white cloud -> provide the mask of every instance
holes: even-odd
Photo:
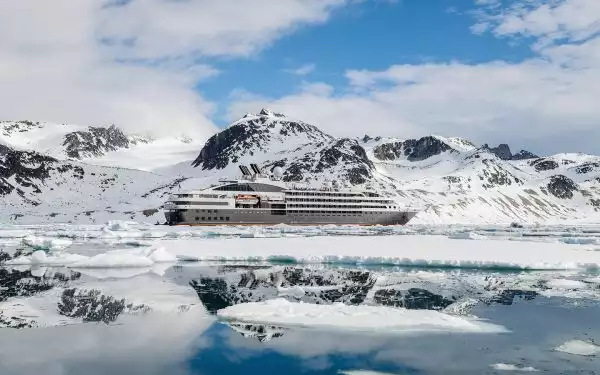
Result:
[[[335,90],[308,90],[306,85],[297,93],[280,98],[271,98],[268,105],[271,109],[314,122],[335,135],[359,135],[363,134],[414,137],[432,134],[467,137],[480,144],[510,142],[514,148],[525,147],[541,153],[576,151],[600,153],[600,107],[596,104],[600,95],[600,86],[596,83],[600,74],[600,38],[590,31],[600,23],[600,11],[593,12],[598,1],[571,0],[557,1],[553,6],[551,22],[536,16],[544,5],[523,8],[514,3],[509,12],[498,7],[498,1],[480,1],[487,9],[503,15],[506,19],[495,18],[490,28],[497,34],[517,36],[522,35],[535,38],[537,56],[517,63],[501,61],[473,64],[458,62],[410,65],[395,65],[381,71],[353,70],[346,72],[347,86]],[[258,105],[255,101],[240,99],[229,108],[231,117]],[[512,27],[507,26],[516,9],[524,23]],[[540,47],[539,40],[553,40],[552,44]],[[577,12],[581,12],[581,19],[577,20]],[[492,22],[489,18],[481,22]]]
[[[198,82],[218,74],[219,70],[201,61],[210,56],[234,58],[246,57],[256,53],[277,39],[301,26],[326,21],[332,10],[345,4],[351,0],[257,0],[249,1],[227,0],[212,1],[136,0],[123,1],[107,0],[20,0],[0,2],[0,118],[5,119],[23,119],[90,124],[106,124],[115,123],[135,131],[171,132],[178,131],[207,136],[215,129],[210,117],[214,110],[214,104],[206,101],[194,90]]]
[[[315,71],[317,65],[313,64],[305,64],[295,69],[285,69],[284,71],[291,74],[301,76],[307,75]]]
[[[484,12],[479,13],[480,17],[494,24],[493,32],[499,36],[511,36],[520,35],[540,38],[537,47],[540,48],[565,39],[576,42],[585,40],[596,35],[600,32],[600,2],[596,0],[551,0],[545,1],[537,0],[513,1],[507,9],[495,5],[484,7]]]

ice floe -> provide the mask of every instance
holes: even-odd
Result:
[[[527,366],[522,366],[511,364],[497,363],[489,366],[495,370],[504,371],[530,372],[539,372],[539,370],[534,368],[535,367]]]
[[[600,252],[591,252],[574,245],[551,242],[546,243],[499,240],[474,241],[470,240],[450,239],[440,236],[422,236],[409,235],[403,236],[348,237],[256,238],[251,240],[231,239],[222,239],[201,240],[195,239],[159,240],[158,243],[180,259],[203,261],[268,261],[292,263],[333,263],[353,265],[382,265],[454,268],[513,269],[546,270],[591,269],[595,270],[600,268]]]
[[[563,352],[569,354],[584,356],[594,356],[600,353],[600,346],[593,343],[580,340],[571,340],[562,344],[555,348],[556,351]]]
[[[124,268],[151,267],[157,263],[169,263],[177,261],[175,257],[162,247],[141,248],[117,250],[110,251],[92,256],[88,256],[63,252],[55,252],[47,253],[41,250],[36,251],[29,255],[20,256],[6,262],[7,265],[44,265],[63,266],[73,268]]]
[[[29,235],[23,238],[22,241],[23,244],[32,248],[40,250],[59,250],[64,249],[72,245],[72,241],[68,239],[54,238],[43,238]]]
[[[411,310],[400,308],[361,305],[357,306],[336,303],[329,305],[290,302],[284,299],[278,298],[269,301],[237,304],[218,311],[218,316],[223,320],[260,324],[271,324],[281,326],[294,326],[365,331],[372,331],[380,333],[443,332],[496,333],[507,332],[506,328],[480,320],[454,316],[430,310]]]

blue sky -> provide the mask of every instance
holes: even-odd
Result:
[[[394,2],[364,2],[336,11],[326,24],[303,27],[295,32],[280,39],[253,57],[246,59],[211,59],[210,63],[218,67],[222,73],[198,84],[197,88],[203,96],[220,104],[213,120],[222,127],[231,120],[224,115],[233,89],[241,89],[270,97],[279,97],[295,92],[303,82],[325,82],[340,90],[344,90],[346,69],[383,70],[393,64],[414,64],[457,61],[473,64],[497,60],[517,62],[533,55],[527,43],[506,39],[497,38],[490,34],[476,35],[469,30],[475,19],[470,13],[476,9],[472,0],[406,0]],[[306,65],[313,65],[315,70],[303,75],[290,73]]]
[[[464,137],[478,144],[508,142],[514,149],[525,148],[541,154],[577,151],[600,154],[600,107],[597,103],[600,92],[600,0],[165,0],[89,1],[53,0],[51,8],[46,0],[0,1],[0,119],[25,119],[95,125],[117,124],[131,132],[158,135],[186,134],[204,140],[234,119],[265,107],[314,124],[333,135],[351,137],[367,134],[404,138],[420,137],[432,134]]]

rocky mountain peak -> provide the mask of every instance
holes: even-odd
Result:
[[[259,113],[259,115],[264,116],[268,116],[275,117],[284,118],[287,116],[283,115],[285,114],[277,113],[269,109],[263,108]]]
[[[508,144],[500,144],[496,147],[491,147],[487,144],[485,144],[481,147],[493,153],[498,157],[503,160],[518,160],[535,159],[540,157],[526,150],[520,150],[517,154],[512,154],[512,153]]]
[[[302,148],[311,145],[315,147],[333,141],[333,137],[325,133],[315,126],[301,121],[296,121],[263,108],[258,115],[246,115],[209,139],[192,164],[195,168],[201,166],[203,170],[224,169],[231,163],[236,163],[244,157],[254,157],[265,156],[279,152]]]

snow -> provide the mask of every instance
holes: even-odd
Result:
[[[569,354],[584,356],[594,356],[600,353],[600,346],[593,343],[580,340],[571,340],[566,342],[555,348],[556,351],[563,352]]]
[[[504,371],[511,371],[530,372],[538,372],[539,370],[529,366],[525,367],[512,364],[497,363],[490,366],[495,370]]]
[[[361,305],[355,306],[338,303],[330,305],[323,305],[289,302],[284,299],[274,299],[262,302],[245,303],[234,305],[218,311],[218,316],[224,320],[258,324],[269,324],[283,326],[296,326],[318,328],[327,328],[390,333],[445,332],[495,333],[508,332],[504,327],[479,320],[453,316],[430,310],[411,310],[400,308]]]
[[[455,268],[520,269],[542,270],[593,269],[600,269],[600,252],[593,252],[574,245],[546,242],[528,242],[493,239],[482,241],[451,239],[441,236],[427,236],[406,235],[402,236],[377,236],[373,237],[361,236],[294,237],[290,238],[255,238],[251,240],[218,238],[214,239],[198,239],[158,240],[157,244],[164,247],[179,259],[203,261],[271,261],[301,263],[334,263],[364,265],[383,265]]]

